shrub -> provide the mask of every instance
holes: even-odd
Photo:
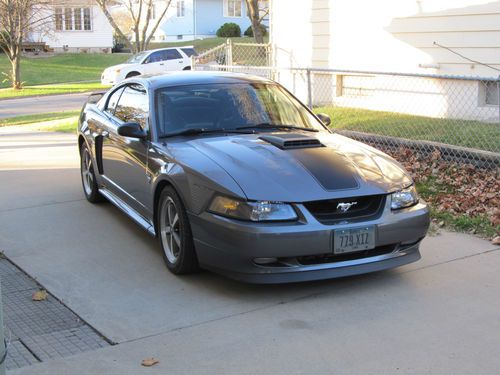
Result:
[[[218,29],[216,33],[217,37],[228,37],[226,38],[233,37],[240,37],[241,35],[241,30],[239,26],[235,23],[225,23]]]
[[[245,30],[244,35],[248,37],[252,37],[254,36],[252,26],[250,26]],[[265,36],[267,36],[267,29],[264,25],[260,24],[259,27],[262,31],[262,35]]]

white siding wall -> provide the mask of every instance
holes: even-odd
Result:
[[[471,58],[500,68],[500,1],[482,0],[385,0],[381,1],[363,0],[303,0],[291,6],[288,0],[272,0],[272,42],[279,48],[275,60],[278,67],[327,67],[336,69],[454,75],[497,77],[499,72],[490,68],[467,61],[447,50],[433,44],[437,42]],[[480,83],[472,81],[423,79],[415,80],[392,76],[386,76],[361,78],[345,75],[340,79],[334,75],[322,75],[313,80],[313,104],[330,103],[337,105],[391,111],[437,117],[449,117],[497,121],[499,108],[484,104],[484,89]],[[281,73],[281,81],[285,86],[298,85],[296,77]],[[306,97],[305,82],[296,94],[303,99]],[[344,88],[355,87],[348,96],[349,90],[337,89],[337,83],[342,83]],[[425,68],[420,65],[437,67]]]
[[[326,66],[351,69],[446,74],[497,76],[497,71],[475,64],[433,44],[435,42],[447,46],[468,57],[500,68],[500,1],[482,0],[386,0],[382,1],[362,0],[304,0],[290,5],[288,0],[272,0],[273,42],[288,52],[278,56],[280,65],[289,65],[288,60],[292,56],[297,65],[322,67]],[[439,65],[438,69],[420,68],[420,64]]]
[[[50,34],[34,36],[35,39],[41,40],[47,43],[47,45],[59,52],[64,50],[64,46],[67,46],[69,52],[79,52],[83,51],[90,52],[103,52],[108,49],[110,53],[113,46],[113,29],[100,9],[95,5],[91,7],[92,27],[92,31],[55,31],[55,24]],[[76,7],[79,5],[61,5],[61,7],[67,6],[70,7]],[[81,5],[82,7],[89,5]]]

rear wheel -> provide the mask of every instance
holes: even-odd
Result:
[[[96,203],[102,201],[103,199],[99,192],[96,178],[94,170],[94,164],[89,150],[86,144],[82,143],[80,151],[81,159],[81,176],[83,188],[84,193],[87,200],[92,203]]]
[[[163,253],[164,260],[169,270],[175,274],[184,274],[194,272],[198,270],[198,263],[194,247],[190,225],[185,208],[178,195],[172,187],[166,187],[162,192],[158,204],[157,216],[158,230],[158,235]]]

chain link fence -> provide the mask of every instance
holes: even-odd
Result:
[[[360,141],[391,148],[407,147],[422,152],[432,152],[438,149],[443,158],[467,162],[484,167],[500,167],[500,79],[483,77],[475,78],[448,76],[390,73],[353,71],[325,69],[290,69],[272,68],[263,64],[254,66],[238,64],[198,64],[195,68],[199,70],[219,70],[253,74],[277,81],[310,107],[316,113],[327,113],[332,119],[331,129]]]
[[[234,66],[260,66],[268,67],[272,64],[271,57],[271,44],[243,43],[235,43],[229,38],[226,43],[213,48],[204,52],[197,56],[192,56],[192,69],[203,69],[206,67],[215,65]]]

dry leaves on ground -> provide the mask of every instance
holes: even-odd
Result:
[[[43,301],[47,299],[48,295],[47,291],[42,289],[33,293],[32,298],[33,301]]]
[[[400,162],[411,174],[415,182],[425,183],[432,178],[432,184],[427,184],[433,190],[428,193],[425,199],[439,212],[447,212],[453,214],[465,214],[470,217],[481,215],[487,216],[492,226],[500,226],[500,169],[493,169],[479,168],[469,164],[443,160],[440,152],[436,150],[429,154],[420,153],[407,148],[395,149],[387,149],[383,150]]]
[[[149,367],[153,366],[159,363],[159,360],[156,359],[152,357],[151,358],[147,358],[142,361],[141,364],[142,366]]]

